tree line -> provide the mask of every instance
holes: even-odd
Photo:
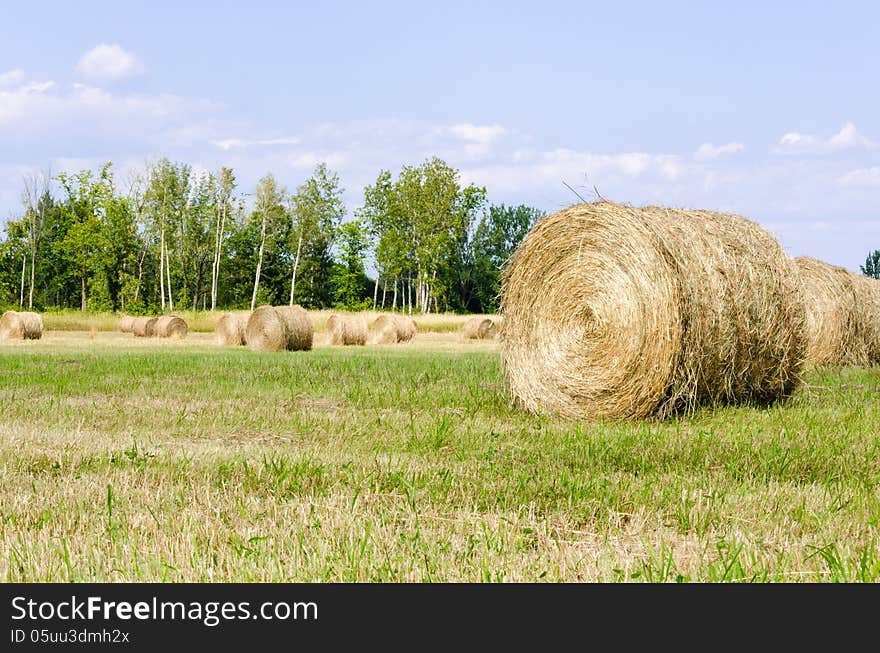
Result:
[[[529,206],[488,205],[486,188],[462,184],[458,171],[436,157],[415,166],[404,166],[396,177],[385,169],[364,190],[363,203],[349,214],[339,176],[322,163],[300,184],[290,190],[269,173],[248,193],[239,188],[234,170],[196,171],[188,164],[162,159],[118,180],[111,162],[99,169],[57,174],[35,173],[23,179],[22,214],[7,221],[0,243],[0,303],[32,309],[78,308],[84,311],[122,311],[133,314],[184,310],[251,309],[258,304],[299,304],[308,308],[383,309],[423,313],[443,311],[493,312],[497,309],[500,268],[543,212]]]

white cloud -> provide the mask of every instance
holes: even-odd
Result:
[[[705,143],[699,146],[694,155],[694,159],[698,161],[710,161],[715,160],[723,156],[736,154],[742,152],[745,148],[743,144],[735,142],[731,142],[726,144],[717,146],[712,143]]]
[[[17,68],[1,73],[0,74],[0,88],[19,85],[25,80],[25,72],[21,69]]]
[[[117,81],[137,75],[143,72],[144,68],[140,61],[132,54],[117,44],[110,44],[102,43],[83,55],[77,64],[76,71],[88,79],[103,81]]]
[[[772,152],[778,154],[822,154],[860,148],[870,148],[875,145],[867,138],[861,134],[852,122],[847,122],[838,132],[827,138],[823,138],[816,135],[796,132],[785,133]]]
[[[835,148],[862,147],[870,145],[870,141],[859,133],[857,129],[853,123],[848,122],[840,131],[829,139],[828,144]]]
[[[845,187],[875,187],[880,188],[880,166],[852,170],[839,177],[836,181],[838,185]]]
[[[210,140],[210,143],[219,149],[227,151],[234,149],[239,149],[251,147],[265,147],[291,145],[298,145],[302,140],[298,137],[281,137],[280,138],[254,139],[231,138]]]
[[[484,157],[490,154],[499,139],[508,134],[508,130],[500,125],[476,125],[467,123],[449,125],[444,131],[454,138],[465,142],[464,152],[469,157]]]

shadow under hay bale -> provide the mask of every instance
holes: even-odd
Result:
[[[358,314],[353,315],[337,314],[332,314],[327,320],[326,327],[328,344],[333,345],[365,345],[368,331],[366,318],[362,315]]]
[[[216,343],[220,345],[231,346],[242,346],[246,344],[246,329],[247,323],[250,313],[244,314],[227,313],[220,317],[214,329]]]
[[[494,321],[490,318],[472,317],[461,326],[461,332],[464,338],[469,339],[491,339],[495,338],[498,332],[498,328]]]
[[[3,313],[2,317],[0,317],[0,340],[35,340],[42,338],[43,326],[42,318],[39,314],[32,312],[19,312],[10,310]]]
[[[508,387],[521,406],[531,411],[580,418],[640,418],[693,410],[697,405],[749,401],[767,403],[784,398],[798,385],[806,345],[804,308],[795,264],[768,232],[742,217],[705,211],[626,206],[604,201],[573,206],[541,220],[529,233],[504,270],[502,285],[502,366]]]
[[[188,330],[188,325],[182,318],[175,316],[162,316],[157,319],[155,327],[155,335],[159,337],[166,338],[172,337],[181,338],[186,337]]]
[[[257,308],[250,316],[247,323],[245,336],[247,344],[250,348],[259,351],[310,350],[313,344],[314,327],[306,311],[299,305],[274,307],[265,305]]]

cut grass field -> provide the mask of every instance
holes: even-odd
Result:
[[[310,352],[268,354],[211,345],[208,334],[193,334],[182,343],[135,339],[120,333],[47,333],[43,340],[0,347],[0,518],[0,579],[17,581],[880,581],[880,371],[849,369],[809,374],[807,385],[785,406],[720,408],[669,421],[584,423],[535,417],[512,408],[503,387],[496,344],[462,342],[455,334],[420,333],[413,344],[398,347],[320,348]]]

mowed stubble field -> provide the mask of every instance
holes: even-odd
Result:
[[[716,408],[674,420],[584,423],[531,416],[513,408],[504,388],[496,343],[463,342],[448,322],[400,347],[319,347],[311,352],[260,353],[214,345],[208,333],[192,333],[180,343],[99,331],[48,331],[41,340],[0,347],[0,519],[0,578],[9,581],[880,581],[880,371],[841,368],[810,373],[805,386],[784,406]]]

